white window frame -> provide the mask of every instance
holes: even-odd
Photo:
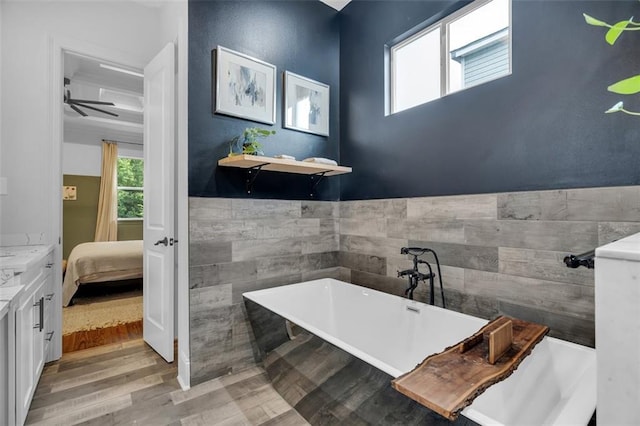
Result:
[[[120,190],[131,191],[138,191],[144,193],[144,187],[127,187],[117,185],[117,194]],[[144,162],[144,159],[142,158],[130,155],[119,155],[117,160],[121,159],[128,159],[139,160]],[[132,221],[142,221],[144,217],[136,218],[123,218],[117,217],[117,221],[121,222]],[[144,181],[143,184],[144,186]],[[144,199],[144,194],[143,197]],[[118,201],[118,196],[117,199]]]
[[[440,28],[440,96],[420,104],[421,105],[444,97],[452,93],[462,92],[465,90],[512,74],[512,0],[508,0],[508,32],[509,68],[508,72],[490,80],[484,81],[477,85],[462,88],[454,92],[450,92],[449,60],[448,55],[450,43],[449,36],[449,25],[459,19],[491,2],[493,0],[476,0],[471,3],[450,14],[425,28],[418,31],[413,34],[389,47],[389,77],[390,81],[389,106],[389,113],[393,114],[413,108],[418,105],[398,111],[396,105],[396,65],[394,60],[395,56],[395,51],[411,43],[424,35]]]

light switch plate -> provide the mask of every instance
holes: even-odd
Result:
[[[77,200],[77,187],[75,186],[63,186],[63,200]]]

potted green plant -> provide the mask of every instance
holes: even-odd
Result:
[[[244,154],[255,155],[264,155],[262,149],[262,145],[259,141],[260,138],[265,138],[276,133],[276,130],[269,130],[253,127],[251,128],[246,128],[241,135],[236,136],[230,141],[229,156]]]

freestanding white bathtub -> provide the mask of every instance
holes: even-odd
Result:
[[[412,369],[429,355],[439,352],[471,335],[489,321],[482,319],[399,297],[332,279],[323,279],[245,293],[245,298],[298,325],[311,333],[395,378]],[[465,417],[484,425],[587,425],[594,411],[596,404],[596,366],[595,351],[589,348],[546,336],[510,377],[490,387],[462,412]]]

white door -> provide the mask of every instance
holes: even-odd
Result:
[[[172,362],[174,358],[174,180],[175,124],[175,60],[174,45],[170,43],[144,68],[144,229],[143,236],[144,242],[143,291],[144,303],[143,330],[144,340],[168,362]]]

